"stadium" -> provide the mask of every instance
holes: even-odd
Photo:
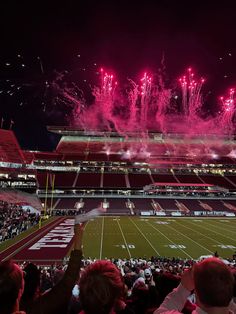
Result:
[[[236,314],[236,57],[235,29],[236,1],[122,1],[1,1],[0,104],[0,314]]]
[[[235,199],[236,189],[235,151],[236,147],[234,138],[223,136],[219,141],[219,136],[209,135],[204,137],[195,135],[187,138],[182,134],[171,133],[167,134],[149,133],[142,137],[137,131],[122,136],[116,132],[84,131],[70,127],[57,127],[49,126],[48,131],[60,135],[60,139],[54,151],[46,152],[22,150],[12,130],[0,130],[0,147],[1,169],[0,177],[2,213],[11,207],[10,212],[23,211],[20,217],[12,215],[5,223],[2,214],[0,254],[1,260],[13,259],[18,262],[30,261],[40,265],[50,265],[54,263],[62,263],[70,253],[73,241],[73,231],[74,217],[88,212],[95,208],[101,207],[103,211],[102,215],[91,219],[86,225],[83,243],[84,258],[100,259],[111,258],[142,258],[161,257],[199,260],[202,256],[213,256],[215,252],[225,259],[232,259],[236,251],[235,228],[236,203]],[[24,223],[24,228],[16,230],[21,219],[29,221]]]

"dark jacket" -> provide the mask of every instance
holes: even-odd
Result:
[[[71,254],[67,269],[63,277],[52,289],[36,299],[29,304],[25,306],[22,310],[26,311],[27,314],[58,314],[63,313],[63,314],[67,312],[68,305],[72,295],[72,290],[76,282],[79,277],[82,255],[82,251],[78,250],[73,250]]]

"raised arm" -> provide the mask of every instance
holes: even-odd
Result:
[[[160,306],[154,313],[155,314],[172,313],[172,314],[176,313],[180,313],[184,307],[185,304],[188,297],[191,293],[191,292],[194,288],[194,285],[192,275],[192,271],[190,270],[184,270],[186,271],[182,274],[181,281],[180,285],[170,293],[167,295],[163,302]]]
[[[32,307],[28,313],[31,314],[40,314],[42,313],[47,314],[51,314],[61,312],[64,308],[66,312],[66,310],[72,294],[72,290],[79,276],[80,269],[81,265],[82,255],[82,241],[84,228],[86,223],[80,223],[74,225],[74,248],[71,253],[70,258],[67,269],[63,277],[51,290],[40,297],[35,301]]]

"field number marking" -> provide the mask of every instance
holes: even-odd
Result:
[[[171,244],[169,245],[165,245],[168,247],[172,249],[186,249],[186,246],[184,245]]]
[[[227,245],[222,244],[218,245],[214,245],[223,249],[236,249],[236,246],[232,245]]]
[[[123,244],[121,245],[114,245],[117,247],[121,247],[123,249],[135,249],[135,245],[131,244],[126,244],[128,245]]]

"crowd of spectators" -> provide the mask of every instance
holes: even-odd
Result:
[[[2,201],[0,201],[0,242],[2,242],[8,239],[14,238],[16,236],[31,227],[37,224],[38,224],[40,218],[39,214],[35,213],[31,213],[30,210],[23,210],[21,205],[13,204]]]
[[[180,284],[182,274],[187,270],[192,268],[196,262],[196,260],[175,258],[155,257],[148,259],[144,258],[120,259],[109,258],[103,263],[110,263],[118,269],[122,277],[122,281],[125,285],[125,290],[122,299],[129,308],[132,313],[153,313],[161,304],[169,293]],[[63,277],[69,263],[66,260],[63,264],[55,265],[48,267],[37,267],[36,265],[24,263],[20,265],[28,276],[37,274],[38,290],[38,294],[43,294],[54,287]],[[82,310],[80,299],[80,291],[78,282],[72,291],[72,298],[67,313],[71,314],[75,314]],[[99,261],[95,259],[88,258],[81,261],[81,273]],[[195,300],[194,296],[188,299],[183,309],[183,313],[191,313],[195,308],[193,301]],[[224,261],[229,269],[236,275],[236,259],[232,258]],[[32,291],[32,280],[30,286]],[[218,255],[216,251],[215,256]]]
[[[40,268],[31,263],[25,263],[19,266],[9,261],[0,264],[0,313],[9,314],[15,313],[38,314],[56,314],[60,313],[71,314],[126,314],[193,313],[209,314],[214,313],[236,313],[236,306],[232,300],[236,295],[234,278],[236,274],[236,260],[232,258],[224,262],[217,257],[208,258],[200,262],[188,259],[152,257],[148,260],[143,258],[133,259],[108,259],[103,261],[91,259],[82,259],[82,252],[81,248],[83,228],[80,224],[75,232],[75,246],[68,263]],[[7,288],[10,295],[14,289],[18,289],[14,300],[7,298]],[[12,283],[9,287],[9,279],[12,279]]]
[[[153,257],[148,260],[144,258],[130,259],[116,259],[96,260],[82,258],[82,239],[85,223],[75,223],[75,231],[74,246],[68,263],[40,268],[30,262],[18,266],[11,261],[0,262],[0,314],[79,314],[156,314],[167,313],[175,314],[179,313],[194,314],[231,314],[236,313],[236,306],[234,302],[236,295],[235,285],[236,269],[236,263],[235,256],[226,261],[221,260],[216,252],[214,257],[207,258],[202,261],[197,261],[186,259]]]

